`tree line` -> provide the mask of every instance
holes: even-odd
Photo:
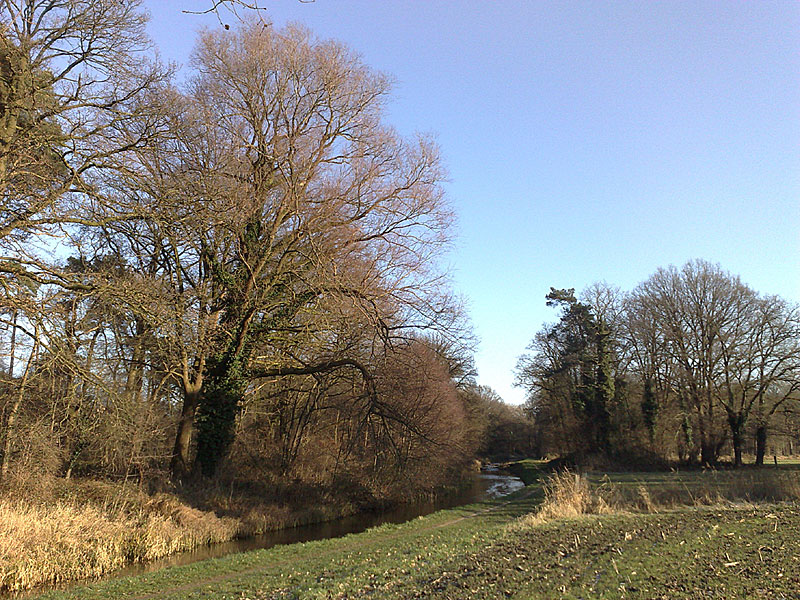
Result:
[[[473,341],[460,301],[450,290],[440,259],[450,240],[453,216],[440,185],[445,175],[436,146],[426,137],[403,138],[384,121],[391,81],[339,42],[318,39],[302,26],[274,27],[258,19],[199,34],[186,83],[177,84],[173,66],[161,64],[152,50],[139,0],[16,0],[0,6],[0,392],[2,420],[1,477],[13,472],[146,478],[156,473],[178,482],[193,478],[303,479],[332,486],[348,482],[370,494],[440,485],[461,470],[483,443],[486,393],[475,385],[471,356]]]
[[[726,452],[732,451],[734,466],[743,465],[743,452],[753,447],[756,465],[764,462],[770,430],[796,439],[800,393],[800,308],[778,296],[759,294],[718,265],[696,259],[680,267],[661,268],[629,293],[605,284],[593,284],[578,300],[573,289],[551,289],[546,304],[560,310],[560,319],[539,331],[517,365],[517,382],[527,390],[526,410],[532,418],[544,452],[568,456],[607,456],[624,460],[678,461],[688,464],[716,465]]]

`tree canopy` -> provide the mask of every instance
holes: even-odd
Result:
[[[588,290],[583,301],[577,301],[573,290],[551,290],[546,304],[563,308],[559,321],[538,333],[517,366],[518,381],[528,392],[527,407],[549,449],[564,454],[597,454],[631,459],[657,455],[664,461],[679,458],[689,463],[716,464],[725,448],[731,447],[734,465],[740,466],[747,436],[756,437],[756,462],[763,463],[769,422],[782,410],[796,406],[800,381],[800,308],[778,297],[759,294],[717,265],[698,260],[679,267],[660,269],[627,295],[599,283]]]
[[[427,137],[402,138],[384,119],[391,81],[341,43],[319,39],[301,26],[277,28],[256,18],[200,34],[192,57],[192,75],[183,86],[152,56],[139,1],[69,2],[38,0],[3,4],[0,73],[0,249],[0,311],[5,329],[3,475],[26,455],[22,439],[37,430],[52,473],[160,474],[177,482],[193,477],[284,478],[316,466],[308,477],[328,485],[354,478],[378,496],[414,480],[422,487],[439,485],[468,463],[477,443],[461,387],[470,385],[472,336],[459,300],[451,291],[440,259],[451,241],[453,216],[442,188],[445,175],[436,145]]]

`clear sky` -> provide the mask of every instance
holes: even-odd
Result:
[[[512,386],[515,362],[535,332],[556,315],[543,303],[550,286],[583,288],[600,279],[629,290],[659,267],[699,258],[719,263],[757,290],[800,301],[800,2],[558,2],[462,0],[260,0],[268,19],[279,26],[292,21],[303,23],[321,37],[341,40],[360,53],[367,64],[394,76],[397,82],[388,120],[406,135],[418,131],[436,134],[451,177],[446,189],[459,216],[458,240],[450,258],[456,290],[468,299],[472,321],[482,342],[477,358],[480,382],[494,387],[507,402],[522,402],[523,392]],[[211,0],[146,0],[153,18],[149,29],[164,58],[186,64],[198,27],[221,27],[215,17],[183,14],[180,10],[211,6]]]

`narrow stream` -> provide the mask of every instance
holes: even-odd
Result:
[[[97,580],[103,580],[142,574],[173,566],[185,565],[199,561],[252,550],[269,548],[278,545],[340,537],[352,533],[357,533],[385,523],[400,523],[440,510],[500,497],[523,488],[524,484],[519,478],[500,471],[498,465],[488,465],[480,473],[476,473],[471,486],[460,493],[434,501],[405,505],[383,512],[363,513],[331,521],[269,532],[264,534],[202,547],[144,563],[138,563],[110,573]],[[1,599],[23,600],[54,589],[64,590],[91,582],[84,580],[56,586],[45,586],[30,591],[13,594],[0,594]]]

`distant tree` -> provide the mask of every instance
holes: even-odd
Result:
[[[735,433],[741,438],[744,434],[744,427],[753,414],[756,420],[756,465],[763,465],[766,448],[768,426],[775,413],[787,403],[796,400],[800,389],[800,309],[777,296],[758,297],[754,307],[747,307],[736,330],[731,332],[731,339],[724,340],[722,349],[725,375],[721,385],[722,402],[735,426],[740,430]],[[741,464],[741,446],[735,457],[735,464]]]
[[[639,404],[651,449],[667,457],[673,451],[669,448],[674,445],[681,460],[687,462],[699,451],[696,444],[696,427],[693,428],[694,416],[689,408],[686,392],[677,374],[680,368],[669,347],[669,342],[663,329],[651,317],[648,297],[634,293],[625,298],[623,331],[629,360],[627,366],[629,377],[639,384],[641,395]],[[664,434],[664,439],[658,439],[659,432]]]
[[[626,296],[605,284],[592,285],[577,302],[573,290],[550,290],[548,305],[562,306],[561,320],[539,332],[518,364],[518,382],[528,390],[527,408],[549,446],[563,454],[580,451],[626,453],[643,451],[645,444],[666,459],[677,453],[682,461],[714,465],[728,442],[732,445],[734,466],[742,465],[749,422],[755,421],[756,463],[763,463],[769,423],[775,413],[796,401],[800,387],[800,333],[798,307],[776,297],[759,295],[721,267],[698,259],[679,268],[660,269]],[[628,402],[633,394],[641,398],[637,404]]]
[[[554,402],[569,409],[577,423],[585,443],[584,451],[606,453],[610,450],[611,417],[609,412],[615,396],[615,377],[613,367],[614,349],[610,343],[611,332],[602,320],[598,320],[590,307],[575,298],[574,289],[562,290],[552,288],[547,297],[547,305],[563,308],[559,322],[538,334],[528,349],[534,353],[521,356],[517,366],[517,380],[529,393],[529,410],[538,415],[557,414],[560,409],[543,406]]]
[[[666,352],[675,364],[672,387],[680,397],[688,400],[700,438],[701,462],[706,465],[715,463],[726,437],[717,415],[721,412],[726,418],[734,452],[734,465],[741,465],[746,425],[755,407],[762,406],[769,390],[785,389],[779,404],[790,397],[798,379],[798,334],[796,309],[776,298],[763,298],[720,267],[703,261],[686,263],[682,269],[661,269],[634,291],[632,308],[641,312],[639,318],[655,326],[657,338],[663,341],[660,351]]]
[[[478,455],[493,460],[507,460],[514,457],[539,455],[539,440],[536,435],[534,423],[528,418],[522,407],[505,403],[491,387],[472,384],[461,389],[460,393],[467,409],[468,419],[471,425],[469,432]]]
[[[720,332],[730,325],[740,292],[749,293],[738,280],[730,278],[717,267],[697,260],[686,265],[680,271],[674,267],[659,270],[633,292],[634,301],[646,311],[642,318],[656,324],[666,343],[666,350],[678,365],[676,387],[679,395],[686,397],[699,433],[700,457],[701,464],[712,464],[716,462],[727,436],[719,418],[720,405],[715,392],[716,379],[721,373]]]

